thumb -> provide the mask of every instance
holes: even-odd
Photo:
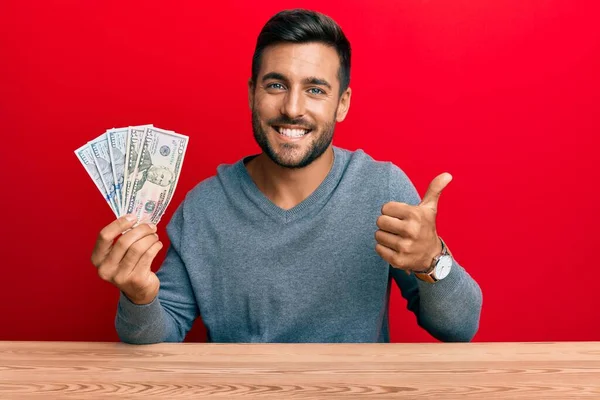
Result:
[[[432,180],[419,206],[425,206],[431,208],[435,212],[437,212],[437,208],[440,195],[444,189],[451,181],[453,176],[446,172],[439,175]]]

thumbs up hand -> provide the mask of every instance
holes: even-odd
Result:
[[[382,215],[377,218],[377,225],[379,229],[375,234],[376,242],[376,252],[393,267],[404,270],[408,273],[413,272],[428,272],[433,262],[434,258],[442,252],[442,246],[436,230],[436,218],[439,198],[443,190],[452,180],[452,176],[448,173],[443,173],[432,180],[421,202],[416,206],[398,202],[388,202],[382,206]]]

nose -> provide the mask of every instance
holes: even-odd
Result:
[[[289,90],[286,94],[282,104],[281,110],[280,110],[282,114],[287,116],[291,119],[293,119],[304,116],[305,110],[304,97],[302,94],[301,90]]]

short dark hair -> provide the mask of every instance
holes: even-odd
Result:
[[[321,13],[315,11],[302,9],[293,9],[279,12],[269,19],[258,36],[252,63],[252,81],[255,85],[261,64],[263,50],[269,46],[281,43],[303,43],[318,42],[334,47],[340,59],[340,67],[338,71],[338,77],[340,84],[340,95],[348,88],[350,81],[351,47],[340,26],[331,18]]]

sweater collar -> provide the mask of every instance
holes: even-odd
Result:
[[[266,215],[277,222],[286,223],[299,219],[321,208],[329,198],[340,180],[347,155],[345,151],[335,146],[332,146],[334,153],[334,162],[329,172],[325,178],[313,193],[301,202],[292,208],[287,210],[281,208],[275,204],[261,192],[252,179],[244,163],[251,158],[249,156],[238,161],[234,167],[236,171],[236,175],[240,178],[242,190],[255,205]]]

